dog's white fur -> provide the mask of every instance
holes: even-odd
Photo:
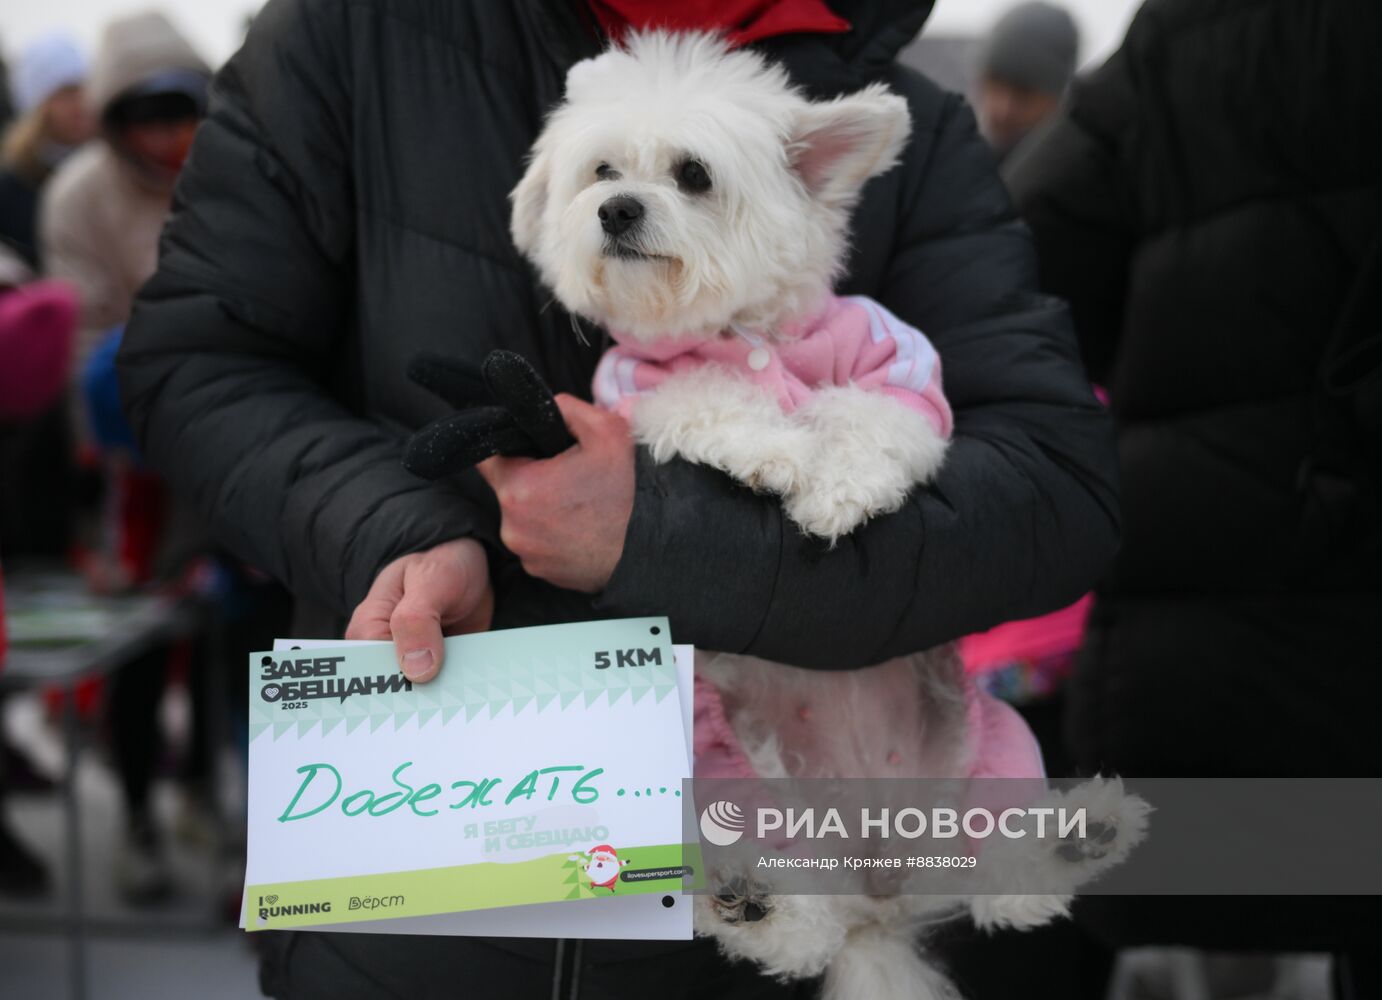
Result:
[[[929,481],[939,469],[945,457],[947,443],[922,416],[881,394],[865,392],[852,386],[821,387],[798,412],[811,431],[811,453],[806,458],[808,488],[784,493],[786,514],[809,533],[832,539],[847,534],[870,517],[898,510],[915,485]]]
[[[784,71],[747,52],[730,52],[712,36],[652,33],[572,68],[565,101],[549,118],[513,197],[513,236],[567,309],[648,342],[671,335],[717,337],[730,330],[771,340],[783,325],[818,311],[842,265],[850,212],[865,181],[893,166],[911,130],[905,101],[878,85],[830,102],[808,102],[790,85]],[[746,379],[723,368],[709,367],[670,381],[637,404],[633,416],[634,435],[662,462],[675,455],[722,469],[740,481],[783,497],[788,516],[805,531],[834,541],[871,517],[895,511],[915,485],[933,477],[944,458],[946,443],[925,419],[894,400],[849,386],[832,387],[790,416]],[[600,205],[619,194],[638,198],[646,213],[633,238],[644,259],[611,256],[597,216]],[[689,157],[706,165],[713,186],[703,195],[679,190],[675,169]],[[612,180],[596,176],[601,164],[618,173]]]
[[[549,116],[512,198],[514,240],[567,309],[648,344],[662,338],[740,335],[772,341],[786,324],[815,315],[824,303],[845,259],[849,215],[866,181],[895,164],[911,131],[906,102],[879,85],[827,102],[810,102],[791,86],[783,70],[710,36],[650,33],[575,66],[568,75],[565,101]],[[743,375],[710,366],[675,376],[636,401],[633,432],[659,462],[677,457],[719,468],[745,485],[781,496],[786,512],[804,531],[834,541],[872,517],[899,509],[911,490],[935,476],[947,445],[925,419],[891,398],[847,385],[822,387],[792,414]],[[965,704],[954,651],[943,649],[861,671],[821,673],[720,654],[698,657],[697,669],[721,688],[731,724],[760,776],[951,776],[964,773]],[[831,1000],[956,997],[953,987],[919,956],[915,936],[927,923],[968,910],[985,925],[1033,925],[1064,911],[1069,896],[957,897],[773,896],[770,914],[759,922],[736,922],[716,899],[700,898],[697,904],[697,932],[714,935],[725,950],[784,978],[823,974]],[[626,238],[635,253],[613,253],[599,221],[598,208],[616,194],[638,198],[645,216]],[[704,164],[712,186],[699,194],[678,184],[677,172],[689,158]],[[807,731],[794,726],[783,712],[810,703],[829,715]]]
[[[720,469],[742,483],[782,497],[787,515],[807,533],[834,541],[870,518],[897,510],[917,483],[925,482],[941,467],[947,444],[922,416],[886,396],[849,386],[823,387],[795,413],[785,414],[774,399],[747,379],[725,369],[707,366],[672,378],[636,402],[632,421],[637,436],[660,463],[676,456]]]

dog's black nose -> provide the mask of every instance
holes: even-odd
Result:
[[[644,207],[641,202],[630,196],[622,195],[610,198],[601,205],[597,212],[604,232],[612,236],[619,236],[634,226],[644,214]]]

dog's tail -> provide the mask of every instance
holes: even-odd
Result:
[[[821,1000],[961,1000],[959,992],[944,974],[926,962],[914,938],[903,926],[894,927],[873,924],[853,929],[843,946],[828,967]]]

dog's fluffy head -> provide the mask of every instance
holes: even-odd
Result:
[[[714,35],[653,33],[631,35],[624,45],[578,64],[568,73],[565,100],[547,120],[523,178],[512,193],[514,240],[569,310],[644,341],[671,335],[706,335],[733,326],[763,332],[816,308],[842,263],[850,211],[866,181],[894,165],[911,128],[905,101],[879,84],[829,102],[810,102],[791,86],[784,71],[747,50],[732,51]]]

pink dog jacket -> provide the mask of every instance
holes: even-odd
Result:
[[[808,320],[785,325],[773,340],[729,331],[717,338],[665,338],[644,344],[619,331],[610,331],[617,345],[604,354],[595,374],[594,395],[597,403],[628,418],[639,394],[655,388],[673,375],[714,363],[740,373],[774,393],[785,412],[792,412],[822,386],[854,385],[888,395],[923,416],[942,437],[949,438],[954,419],[942,391],[940,358],[927,337],[869,298],[830,296],[822,312]]]
[[[966,761],[965,773],[953,777],[978,778],[1045,778],[1045,770],[1039,746],[1028,725],[1011,706],[979,690],[971,677],[966,676],[962,684],[967,709],[966,744],[961,758]],[[694,777],[709,779],[751,778],[756,775],[726,715],[723,699],[718,689],[706,679],[697,676],[694,683],[693,732]]]
[[[849,385],[884,393],[923,416],[942,437],[950,437],[954,418],[942,391],[940,358],[927,337],[868,297],[830,297],[822,311],[811,319],[785,326],[772,341],[733,331],[712,339],[701,337],[665,338],[645,344],[620,331],[610,331],[617,345],[604,354],[594,378],[595,402],[628,418],[639,395],[657,387],[671,377],[712,363],[737,371],[773,393],[786,413],[804,404],[818,387]],[[1040,752],[1031,731],[1012,708],[981,691],[967,676],[962,683],[967,710],[964,754],[968,777],[1036,778],[1044,775]],[[703,778],[750,778],[754,772],[729,722],[719,689],[699,675],[694,682],[694,775]]]

